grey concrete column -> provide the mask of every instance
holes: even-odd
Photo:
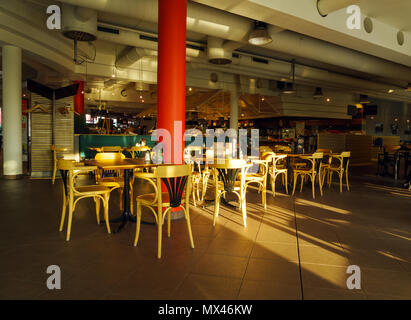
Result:
[[[21,49],[14,46],[6,45],[2,47],[2,65],[3,87],[2,93],[3,95],[3,110],[2,114],[3,136],[3,174],[5,178],[17,178],[21,176],[23,167],[22,164],[22,57]]]

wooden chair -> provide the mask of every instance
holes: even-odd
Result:
[[[303,185],[305,178],[310,178],[312,185],[312,191],[313,199],[315,199],[315,182],[317,175],[318,177],[320,192],[321,196],[323,195],[322,188],[322,183],[323,179],[321,177],[321,167],[322,163],[321,162],[323,157],[323,153],[319,152],[309,156],[301,156],[300,158],[305,160],[309,163],[309,167],[301,168],[297,168],[293,169],[293,191],[292,195],[294,195],[298,176],[300,176],[301,182],[300,192],[302,191]]]
[[[260,146],[259,149],[259,154],[261,159],[262,154],[267,153],[273,152],[273,149],[271,147],[267,146]]]
[[[168,235],[170,238],[171,230],[170,216],[172,208],[181,208],[184,212],[187,225],[191,248],[194,248],[189,212],[189,201],[191,185],[191,169],[189,165],[167,165],[163,166],[159,166],[154,174],[155,180],[153,178],[153,174],[144,175],[143,173],[139,173],[139,177],[148,181],[154,187],[155,192],[137,196],[137,210],[136,233],[133,246],[137,245],[139,237],[141,220],[141,207],[144,206],[150,209],[154,215],[158,229],[158,244],[157,257],[161,259],[162,233],[162,226],[167,214],[168,222]],[[168,192],[161,192],[162,182],[166,187]]]
[[[109,222],[109,201],[110,189],[104,186],[98,185],[90,185],[76,186],[76,179],[79,174],[91,172],[95,171],[98,168],[94,166],[84,166],[78,165],[70,160],[58,159],[58,168],[62,173],[63,197],[63,205],[59,231],[61,232],[64,226],[66,211],[68,205],[68,222],[66,240],[69,241],[70,239],[71,230],[73,213],[79,200],[86,198],[93,198],[95,202],[97,223],[100,224],[100,199],[103,202],[104,216],[108,233],[111,233]]]
[[[55,182],[56,175],[57,171],[57,165],[58,159],[62,159],[64,157],[58,157],[57,153],[60,152],[66,152],[67,150],[67,148],[57,148],[54,144],[49,148],[52,150],[53,156],[53,169],[52,180],[52,184],[56,183]]]
[[[275,153],[290,153],[291,151],[291,147],[282,145],[275,145],[274,150]]]
[[[326,176],[327,176],[328,170],[331,164],[332,156],[331,158],[332,150],[330,149],[317,149],[316,152],[322,152],[323,154],[322,164],[321,166],[322,170],[321,174],[322,180],[322,185],[324,185],[324,181]]]
[[[269,170],[268,172],[270,176],[271,184],[273,195],[274,198],[275,196],[275,186],[276,180],[279,175],[282,175],[282,181],[285,187],[287,195],[288,193],[288,171],[287,166],[280,162],[284,162],[287,157],[287,155],[277,155],[274,153],[270,153],[272,154],[263,155],[263,157],[265,157],[271,161],[272,165],[273,166],[269,166]]]
[[[99,170],[97,169],[95,173],[96,180],[97,184],[110,188],[110,191],[117,189],[119,190],[119,197],[120,209],[124,208],[123,207],[123,198],[124,182],[124,178],[120,170],[110,171],[111,173],[115,171],[115,176],[109,177],[104,177],[104,172],[108,171]],[[94,159],[99,161],[106,160],[113,160],[111,161],[121,160],[125,159],[125,155],[122,153],[97,153]],[[133,212],[133,186],[134,180],[130,178],[130,204],[131,212]]]
[[[350,153],[350,151],[346,151],[344,152],[343,152],[339,155],[333,155],[332,154],[330,167],[327,169],[328,175],[328,186],[330,187],[331,185],[333,173],[334,173],[338,174],[340,182],[340,192],[342,192],[342,183],[344,174],[345,174],[347,190],[349,191],[348,169],[349,165]],[[332,161],[334,159],[338,160],[338,164],[333,164]]]
[[[138,157],[139,153],[150,152],[151,150],[151,148],[147,146],[134,146],[128,149],[133,159],[136,158],[136,154]]]
[[[215,205],[213,223],[214,227],[219,213],[219,207],[220,201],[222,196],[228,193],[234,193],[238,197],[239,201],[239,206],[242,212],[243,218],[243,223],[246,228],[246,217],[247,219],[246,210],[245,183],[245,171],[248,166],[244,160],[234,159],[226,159],[224,163],[220,164],[213,164],[213,171],[215,190]],[[237,176],[240,175],[241,179],[237,182]]]
[[[102,148],[100,149],[102,153],[107,153],[105,152],[112,153],[117,152],[121,153],[123,151],[123,147],[117,146],[102,146],[104,147],[100,147]]]
[[[251,160],[252,165],[247,167],[245,171],[245,187],[244,194],[246,194],[247,187],[251,184],[258,184],[259,190],[262,194],[262,204],[265,210],[266,208],[266,196],[267,186],[268,166],[272,159],[263,159],[259,160]],[[253,165],[258,165],[258,171],[255,173],[251,173],[249,172]],[[241,182],[241,173],[239,176]]]

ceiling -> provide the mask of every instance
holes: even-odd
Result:
[[[411,1],[407,0],[361,0],[359,4],[364,14],[368,16],[376,19],[383,23],[390,25],[400,30],[405,31],[411,31]]]

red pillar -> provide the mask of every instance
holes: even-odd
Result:
[[[183,152],[184,146],[183,133],[185,129],[185,81],[186,59],[186,30],[187,0],[159,0],[158,19],[158,75],[157,79],[158,87],[158,100],[157,113],[158,119],[157,128],[169,130],[171,137],[171,155],[170,159],[175,163],[179,164],[183,163]],[[181,129],[175,130],[175,121],[181,121]]]
[[[74,95],[74,110],[79,113],[82,114],[84,114],[84,81],[74,81],[74,84],[78,84],[78,90],[76,95]]]

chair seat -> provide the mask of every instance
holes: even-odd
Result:
[[[110,188],[109,188],[105,186],[93,185],[89,185],[91,186],[84,186],[76,187],[76,189],[79,193],[86,194],[102,194],[110,192]]]
[[[338,166],[329,166],[329,170],[334,171],[341,171],[339,170],[343,171],[345,169],[342,169]]]
[[[235,181],[234,186],[234,191],[238,191],[241,190],[241,181]],[[223,190],[224,188],[224,183],[221,181],[218,182],[219,186],[218,185],[219,189]]]
[[[294,169],[293,171],[294,173],[305,174],[311,174],[312,172],[311,168],[303,169],[305,168],[302,168],[298,169]]]
[[[245,179],[246,181],[259,179],[261,179],[259,180],[264,179],[264,175],[260,173],[248,173],[245,177]],[[238,177],[240,181],[241,179],[241,174],[238,174]]]
[[[152,204],[155,199],[156,195],[156,193],[147,193],[149,194],[145,194],[137,196],[136,200],[139,202],[145,203],[148,204]],[[170,200],[169,193],[167,192],[162,192],[162,203],[163,207],[165,207],[169,206]],[[184,196],[181,201],[181,203],[185,203],[185,201]],[[153,204],[156,205],[157,203]]]
[[[287,172],[287,168],[283,167],[278,167],[278,165],[275,171],[277,173]],[[269,168],[269,173],[272,174],[274,173],[274,168],[272,167]]]
[[[124,187],[124,179],[120,177],[105,177],[100,179],[96,182],[100,185],[108,187]]]

